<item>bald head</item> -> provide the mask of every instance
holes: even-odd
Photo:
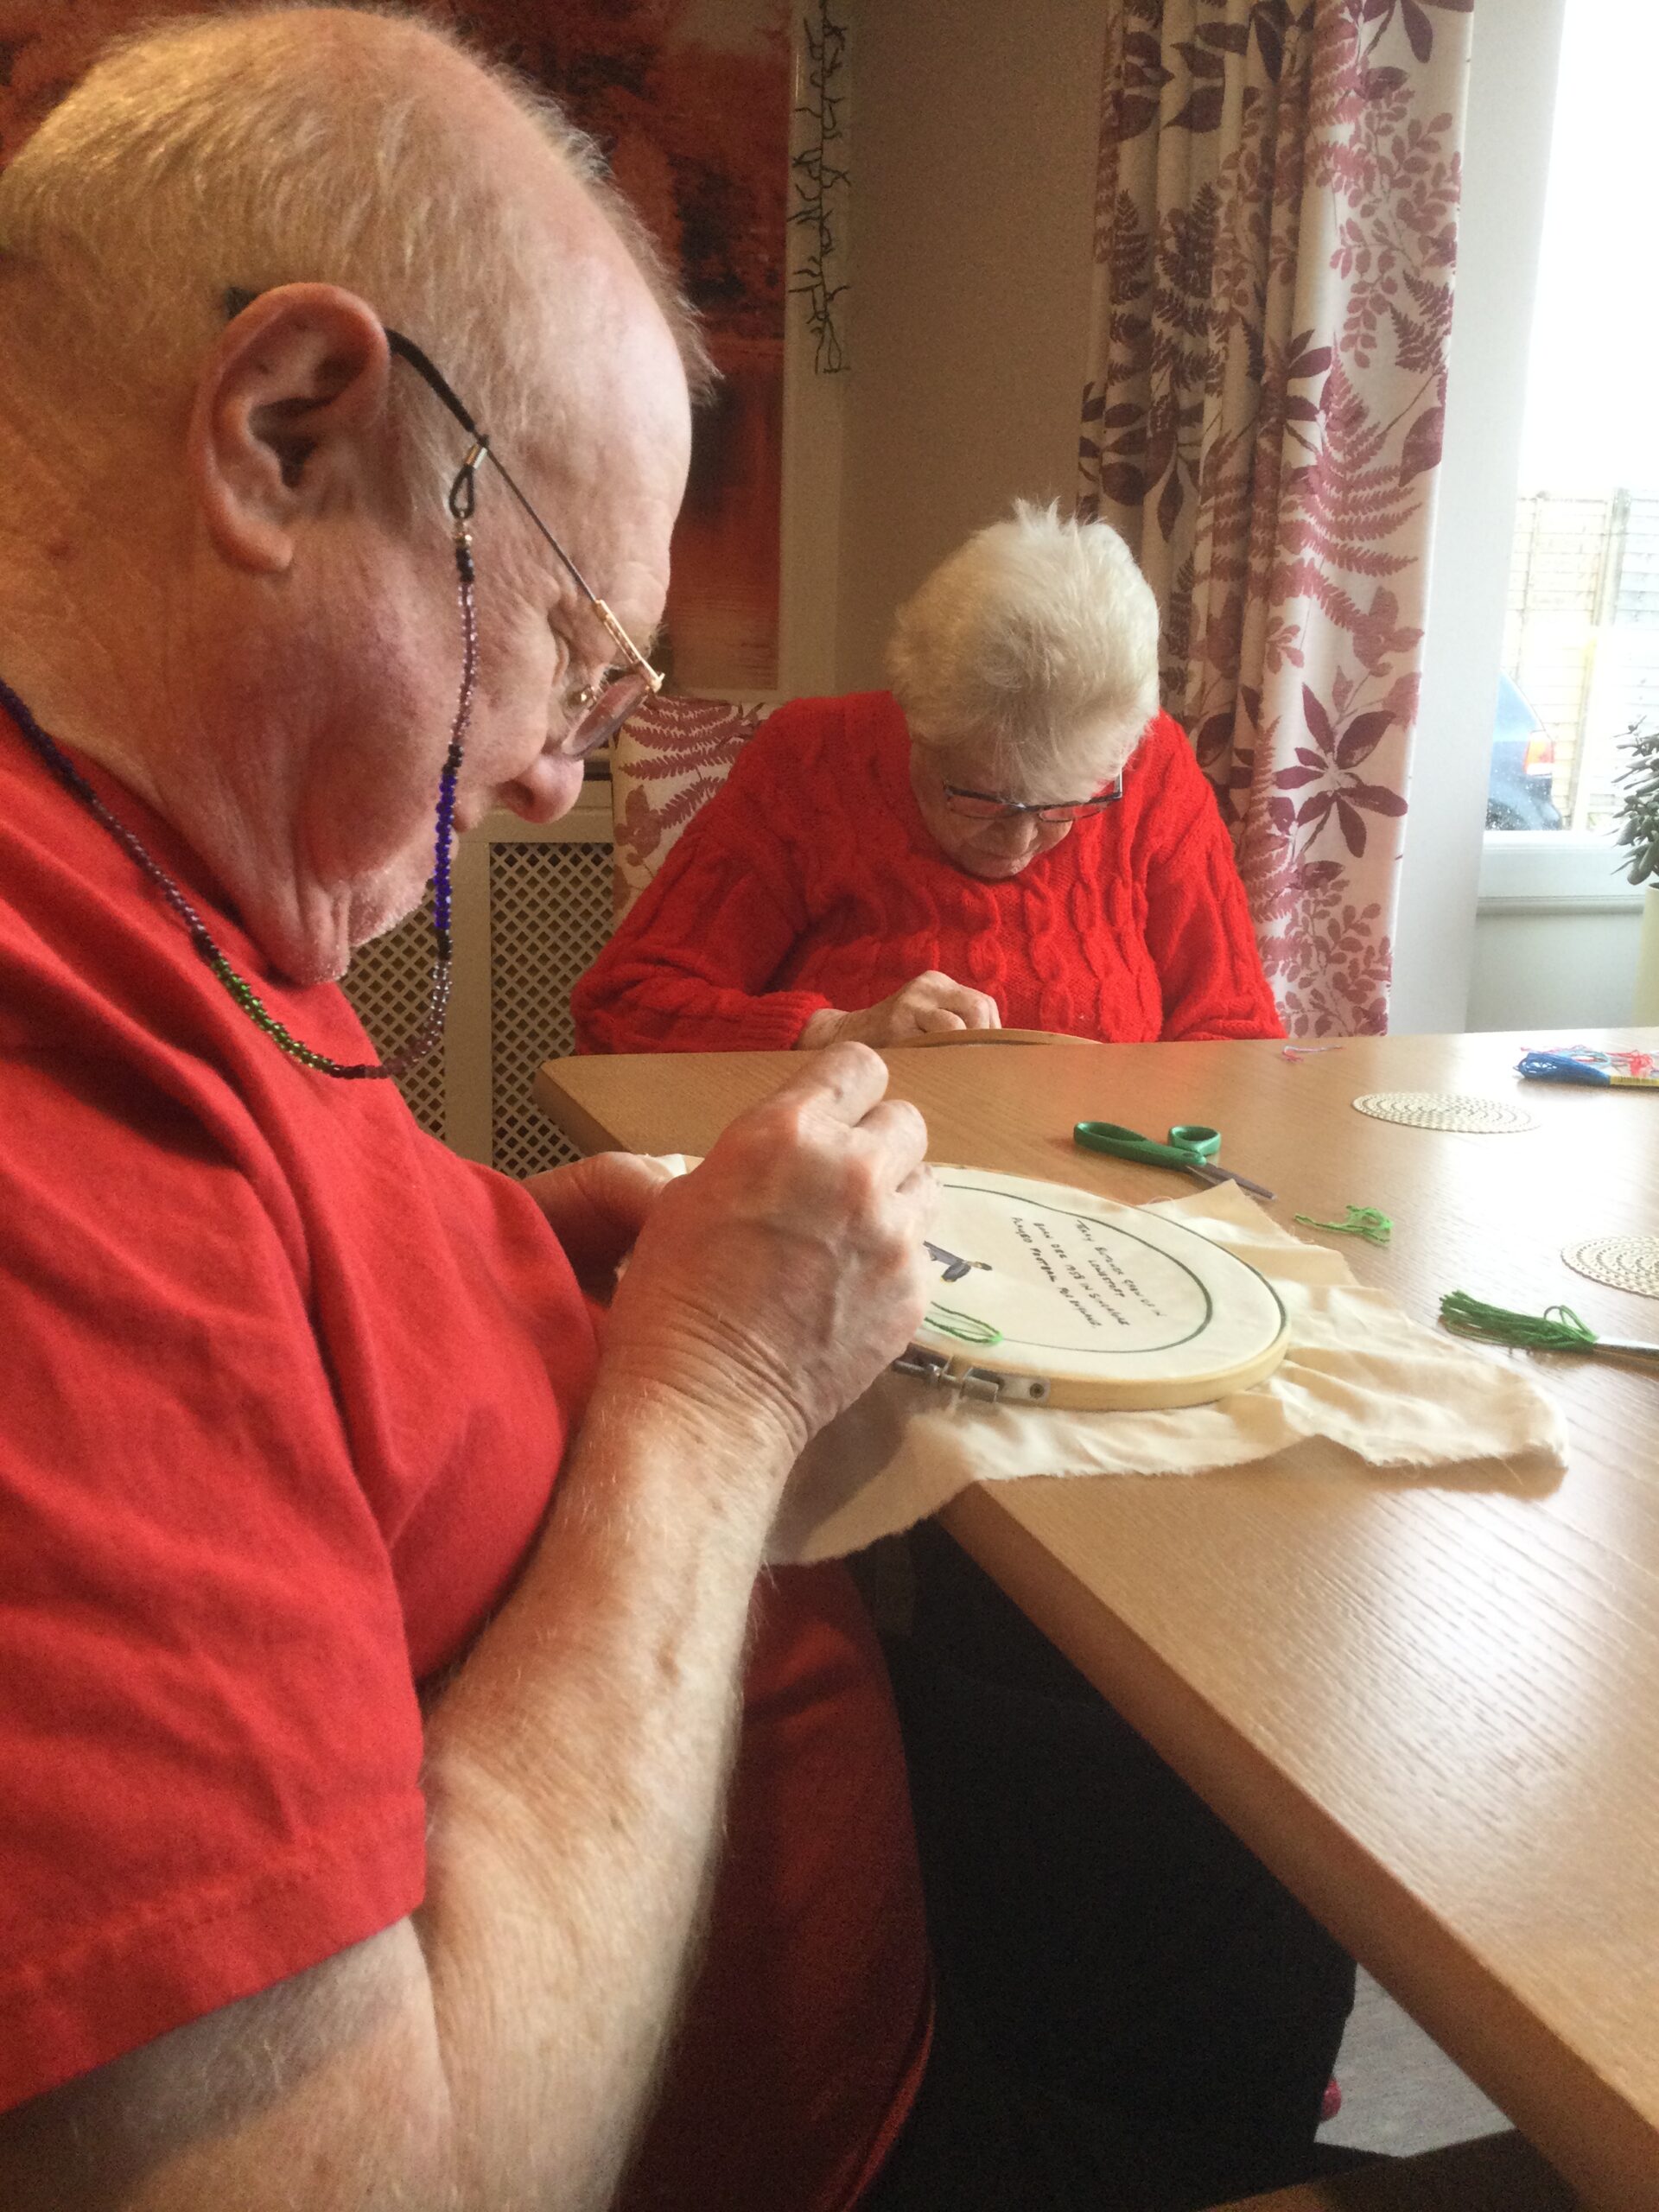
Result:
[[[660,616],[689,451],[686,365],[701,359],[690,321],[587,141],[539,96],[423,26],[379,11],[289,7],[183,22],[118,46],[62,103],[0,179],[0,465],[12,495],[0,518],[0,625],[11,680],[45,724],[139,791],[211,866],[277,966],[296,977],[339,974],[353,946],[416,904],[431,863],[431,806],[455,708],[461,637],[443,497],[466,448],[465,433],[386,341],[393,327],[429,355],[627,631],[645,641]],[[486,469],[479,482],[477,686],[454,819],[462,830],[495,805],[545,820],[575,802],[577,707],[610,666],[615,645],[592,605]]]
[[[505,448],[535,429],[564,446],[589,412],[581,384],[601,367],[606,339],[636,319],[640,290],[653,301],[695,383],[704,371],[696,330],[632,212],[605,181],[597,149],[545,96],[429,26],[381,11],[300,5],[180,22],[120,42],[64,100],[0,177],[0,304],[28,364],[77,363],[114,405],[149,410],[180,397],[224,319],[224,293],[320,281],[348,289],[423,346]],[[412,461],[453,462],[453,435],[414,394],[399,395]],[[545,359],[550,340],[571,368],[555,390],[531,380],[524,365]]]

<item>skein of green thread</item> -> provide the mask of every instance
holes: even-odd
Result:
[[[1452,1333],[1480,1341],[1533,1350],[1582,1351],[1594,1347],[1600,1339],[1573,1310],[1562,1305],[1553,1306],[1542,1315],[1531,1315],[1485,1304],[1460,1291],[1442,1297],[1440,1312],[1441,1322]]]

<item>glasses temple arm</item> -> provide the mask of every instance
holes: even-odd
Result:
[[[390,352],[408,363],[474,442],[450,493],[450,505],[459,522],[470,514],[470,491],[464,507],[457,504],[463,481],[473,477],[480,459],[487,457],[523,511],[598,613],[615,641],[641,666],[649,668],[599,595],[590,587],[576,564],[541,518],[467,409],[431,359],[417,344],[391,325],[383,325]],[[228,288],[222,296],[226,311],[233,319],[259,296],[242,288]]]
[[[532,524],[568,571],[614,642],[632,666],[651,678],[653,691],[661,688],[662,679],[626,632],[605,601],[588,583],[577,565],[546,525],[486,440],[483,442],[483,450]]]
[[[538,533],[546,542],[588,599],[598,605],[598,594],[594,592],[574,562],[547,527],[469,412],[435,365],[416,343],[390,326],[384,326],[390,349],[410,365],[474,441],[479,451],[471,462],[475,468],[477,458],[486,456]]]
[[[531,522],[560,561],[587,598],[595,605],[602,604],[571,557],[543,521],[505,466],[485,440],[485,450],[487,457]]]

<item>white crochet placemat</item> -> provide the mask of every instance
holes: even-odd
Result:
[[[1424,1129],[1470,1134],[1498,1134],[1519,1132],[1537,1128],[1536,1121],[1526,1109],[1508,1102],[1468,1095],[1426,1092],[1368,1094],[1352,1101],[1355,1109],[1370,1117]]]
[[[1599,1283],[1659,1300],[1659,1236],[1621,1235],[1590,1239],[1563,1249],[1562,1259],[1576,1272]]]

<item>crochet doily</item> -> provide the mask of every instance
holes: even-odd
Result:
[[[1368,1094],[1352,1101],[1355,1109],[1370,1117],[1427,1129],[1472,1134],[1512,1133],[1536,1128],[1535,1118],[1522,1108],[1502,1100],[1465,1095],[1424,1092]]]
[[[1624,1235],[1593,1238],[1565,1249],[1561,1255],[1567,1265],[1577,1272],[1601,1284],[1659,1299],[1659,1236]]]

